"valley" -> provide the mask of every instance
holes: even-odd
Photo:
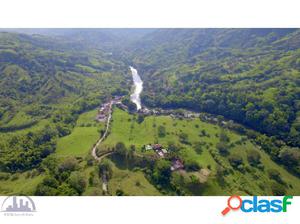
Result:
[[[156,29],[143,33],[143,38],[133,40],[121,34],[123,46],[119,45],[118,32],[123,33],[121,29],[113,32],[103,31],[77,32],[75,28],[66,38],[60,31],[59,36],[0,32],[0,195],[119,195],[186,195],[300,195],[299,108],[300,103],[299,29]],[[103,42],[94,45],[90,35]]]

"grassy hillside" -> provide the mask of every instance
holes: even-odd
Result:
[[[32,176],[32,172],[26,172],[28,173],[16,174],[11,176],[6,177],[5,178],[6,174],[0,173],[0,194],[3,195],[34,195],[35,190],[37,186],[42,180],[44,176],[45,175]]]
[[[225,132],[229,140],[228,144],[229,154],[215,157],[214,152],[220,139],[220,135],[224,130],[219,125],[203,122],[199,118],[189,119],[174,119],[169,116],[147,116],[142,123],[137,123],[137,115],[131,115],[115,107],[110,134],[100,147],[107,147],[114,148],[118,142],[124,142],[127,148],[134,146],[138,155],[148,156],[156,154],[152,152],[146,152],[142,150],[144,144],[159,143],[167,147],[172,143],[180,149],[174,153],[185,162],[194,161],[201,167],[200,171],[179,171],[173,172],[172,177],[173,182],[178,181],[178,177],[189,180],[192,175],[204,180],[203,186],[192,187],[184,182],[179,182],[187,195],[224,195],[233,194],[270,195],[274,193],[272,188],[274,180],[270,179],[268,172],[275,169],[280,173],[280,183],[282,182],[287,194],[298,195],[300,188],[300,180],[278,164],[272,161],[268,155],[244,136],[226,129]],[[65,164],[72,156],[80,157],[76,170],[71,172],[77,172],[85,177],[85,182],[89,183],[85,190],[84,195],[103,195],[102,188],[102,179],[98,177],[96,164],[87,166],[84,158],[89,155],[90,149],[100,135],[97,130],[103,126],[94,121],[96,110],[92,110],[79,116],[75,127],[71,134],[58,140],[58,149],[54,155],[60,164]],[[112,168],[112,178],[108,181],[109,193],[113,195],[121,192],[127,195],[148,195],[175,194],[167,189],[161,189],[153,183],[147,173],[147,169],[138,166],[124,165],[125,160],[121,161],[113,157],[109,162]],[[31,172],[13,175],[6,178],[1,174],[1,193],[6,195],[15,193],[33,194],[36,190],[37,185],[41,183],[46,174],[34,171],[38,173],[32,176]],[[263,168],[250,164],[248,158],[249,153],[254,150],[260,154],[260,162]],[[229,159],[232,154],[241,156],[244,169],[237,168],[232,166]],[[166,136],[159,136],[158,127],[165,126]],[[201,174],[202,169],[211,170],[207,179]],[[229,173],[219,173],[220,166],[228,167]],[[183,143],[180,137],[182,133],[188,133],[188,139]],[[200,151],[197,145],[203,145]],[[93,177],[92,185],[89,181]],[[26,181],[26,186],[22,183]]]
[[[83,29],[73,30],[44,30],[26,30],[27,34],[0,32],[0,194],[53,195],[65,196],[74,195],[268,195],[300,194],[300,50],[300,29],[190,29],[110,30]],[[175,115],[147,116],[114,108],[113,117],[107,138],[98,146],[98,153],[114,150],[107,158],[96,161],[89,152],[100,136],[105,124],[94,121],[98,106],[116,96],[124,95],[123,102],[131,108],[129,98],[132,82],[128,65],[136,67],[143,80],[142,105],[157,110],[169,108]],[[161,143],[169,152],[161,159],[153,150],[145,150],[145,144]],[[184,168],[173,172],[169,169],[175,161],[184,162]],[[182,117],[185,108],[201,117],[187,119]],[[107,182],[109,191],[104,190]]]
[[[112,162],[113,172],[113,178],[109,181],[108,188],[109,186],[109,191],[112,195],[116,195],[117,190],[121,190],[123,191],[125,195],[138,196],[144,196],[148,195],[153,196],[157,196],[162,195],[145,177],[144,173],[142,171],[138,170],[132,170],[119,168],[114,164]]]
[[[231,194],[236,194],[267,195],[273,194],[272,187],[273,182],[268,175],[268,171],[274,169],[278,171],[288,194],[297,195],[300,190],[300,180],[285,169],[271,160],[269,156],[257,146],[252,143],[247,137],[226,129],[225,132],[229,139],[228,145],[228,155],[219,155],[217,159],[211,154],[216,150],[222,131],[225,131],[220,126],[201,121],[199,118],[189,120],[183,119],[174,119],[169,116],[147,116],[142,123],[137,123],[137,116],[131,115],[119,109],[115,109],[112,122],[111,133],[101,146],[114,148],[117,142],[123,142],[129,149],[133,144],[139,154],[150,154],[142,151],[143,145],[148,144],[159,143],[167,147],[171,143],[176,145],[180,145],[180,150],[175,153],[184,161],[196,161],[200,167],[205,168],[209,167],[211,171],[207,185],[203,191],[198,193],[207,195],[212,194],[224,195]],[[253,151],[259,153],[261,158],[261,166],[260,168],[250,164],[247,157]],[[231,155],[237,155],[241,157],[243,166],[241,170],[231,165],[230,160]],[[218,174],[219,165],[221,164],[231,170],[229,174]],[[167,134],[163,137],[158,136],[158,126],[164,126]],[[179,136],[185,132],[188,136],[187,142],[183,143]],[[198,153],[196,145],[201,143],[203,146],[202,152]],[[220,182],[218,175],[223,175],[224,181]],[[205,130],[205,136],[202,136],[202,130]],[[126,188],[126,193],[131,194]],[[192,194],[198,192],[189,192]],[[112,182],[115,181],[113,176]]]
[[[57,145],[56,155],[60,157],[61,156],[86,156],[90,151],[93,145],[96,143],[100,136],[100,130],[104,128],[104,123],[99,123],[95,121],[97,110],[93,110],[88,112],[87,112],[80,115],[73,130],[72,130],[71,134],[63,137],[58,140]]]

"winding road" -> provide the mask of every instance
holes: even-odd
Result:
[[[106,153],[105,153],[100,156],[97,155],[97,148],[101,143],[107,136],[109,129],[110,123],[112,116],[112,104],[113,104],[111,100],[109,107],[109,113],[106,123],[106,128],[104,133],[100,139],[99,139],[95,145],[92,150],[92,156],[93,156],[95,160],[100,161],[101,161],[101,159],[115,152],[111,151],[110,151]]]
[[[130,98],[132,102],[136,104],[137,108],[137,110],[140,110],[142,106],[141,107],[141,102],[140,95],[143,89],[143,82],[140,77],[136,69],[131,66],[130,65],[131,74],[132,72],[133,83],[135,87],[133,94],[130,95]],[[112,118],[112,106],[114,102],[115,101],[111,101],[109,107],[109,111],[106,123],[106,127],[105,131],[103,135],[97,142],[92,149],[92,155],[95,160],[100,161],[105,157],[114,153],[114,151],[110,151],[106,152],[99,156],[97,154],[97,147],[104,141],[107,136],[109,130],[111,118]]]

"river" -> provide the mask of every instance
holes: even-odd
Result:
[[[131,66],[130,65],[130,69],[131,71],[134,84],[134,91],[130,96],[131,101],[136,104],[137,110],[140,110],[141,108],[141,102],[140,95],[143,89],[143,82],[140,77],[136,69]]]

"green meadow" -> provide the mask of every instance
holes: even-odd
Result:
[[[144,152],[142,149],[145,144],[159,143],[167,147],[170,142],[181,146],[181,149],[177,152],[179,157],[185,161],[192,160],[196,161],[202,169],[206,170],[210,169],[210,173],[205,183],[205,187],[199,191],[196,189],[187,189],[195,195],[228,195],[232,194],[247,195],[272,195],[271,183],[273,182],[268,175],[268,170],[273,169],[278,170],[285,185],[287,194],[295,195],[299,192],[300,186],[300,182],[298,178],[290,173],[283,167],[272,161],[268,155],[244,136],[226,129],[225,132],[228,137],[230,143],[236,143],[244,138],[243,144],[233,144],[229,151],[229,155],[220,157],[223,163],[233,171],[224,177],[224,183],[220,184],[217,177],[217,171],[218,163],[212,155],[211,151],[216,148],[222,128],[220,126],[201,121],[199,118],[189,119],[175,119],[168,116],[146,116],[142,122],[137,123],[137,115],[133,115],[114,107],[112,122],[109,135],[101,145],[100,148],[104,146],[113,148],[119,142],[123,142],[127,148],[135,144],[136,151],[139,155],[143,155],[155,154],[152,152]],[[79,116],[75,126],[70,134],[58,139],[56,152],[52,155],[60,160],[70,157],[85,158],[90,152],[93,145],[99,138],[100,134],[100,130],[104,128],[105,123],[99,123],[95,121],[96,109],[84,113]],[[126,195],[162,195],[166,193],[158,189],[147,179],[145,174],[142,169],[130,169],[122,167],[116,161],[109,157],[106,159],[111,165],[113,174],[108,183],[109,195],[116,195],[120,189]],[[4,195],[22,194],[33,195],[36,187],[43,179],[45,174],[30,175],[30,171],[12,175],[8,178],[2,178],[0,181],[0,193]],[[102,180],[98,177],[96,163],[92,166],[87,166],[85,160],[79,163],[79,172],[85,176],[87,183],[94,172],[94,183],[87,186],[83,195],[104,195],[102,191]],[[259,169],[250,165],[247,159],[248,152],[253,150],[257,151],[261,157],[261,162],[264,168]],[[232,154],[236,154],[242,157],[244,167],[246,167],[246,171],[242,172],[230,166],[229,156]],[[26,133],[30,130],[38,130],[44,127],[48,123],[44,120],[42,120],[30,128],[17,131]],[[201,176],[199,171],[190,172],[188,171],[177,171],[172,174],[179,174],[188,178],[192,175]],[[195,150],[194,143],[205,142],[202,152],[200,153]],[[188,143],[182,143],[179,136],[183,133],[186,133]],[[163,126],[166,132],[164,136],[159,136],[158,127]],[[205,135],[201,134],[205,129]]]
[[[139,196],[143,196],[147,195],[156,196],[162,195],[145,177],[143,172],[140,170],[135,170],[123,169],[114,164],[112,166],[113,173],[113,177],[109,182],[108,187],[109,191],[112,195],[116,195],[117,190],[122,190],[126,195]]]
[[[221,186],[216,180],[217,168],[217,162],[213,157],[210,151],[216,148],[221,130],[219,126],[201,121],[199,118],[189,119],[174,119],[169,116],[147,116],[142,123],[137,123],[137,115],[131,115],[126,112],[115,107],[110,134],[102,144],[108,147],[114,147],[117,142],[122,142],[128,147],[135,145],[136,149],[140,154],[144,153],[141,149],[146,144],[158,143],[167,146],[171,142],[183,146],[178,153],[183,160],[196,160],[199,165],[203,168],[210,167],[211,172],[207,181],[207,186],[201,194],[206,195],[226,195],[234,193],[244,195],[252,194],[257,195],[272,194],[271,185],[271,181],[268,175],[268,170],[275,169],[279,172],[289,194],[297,194],[300,188],[300,180],[281,166],[272,161],[268,155],[245,137],[234,132],[226,129],[225,132],[229,138],[230,143],[237,143],[230,147],[228,156],[221,156],[223,163],[230,167],[232,171],[229,175],[224,176],[225,184]],[[248,152],[254,150],[260,154],[263,169],[251,166],[247,159]],[[243,164],[246,170],[242,172],[230,166],[229,158],[231,154],[236,154],[242,157]],[[115,177],[111,180],[112,184],[116,181],[120,184],[126,186],[129,177],[125,175],[123,178]],[[197,153],[193,146],[193,144],[198,142],[204,142],[205,146],[201,153]],[[188,144],[180,143],[180,133],[186,133],[188,137]],[[164,126],[167,134],[163,137],[159,137],[158,130],[158,126]],[[206,133],[205,137],[201,135],[203,129]],[[131,192],[127,190],[127,194],[134,194],[135,190]],[[243,139],[242,144],[236,144]]]
[[[134,143],[140,149],[143,145],[158,142],[162,144],[166,144],[171,141],[178,142],[178,134],[182,133],[186,133],[188,137],[191,142],[197,141],[200,139],[199,134],[201,130],[205,130],[212,135],[209,137],[203,137],[203,139],[209,142],[216,144],[216,139],[215,134],[217,134],[220,130],[217,125],[213,125],[203,122],[198,119],[193,120],[177,119],[173,119],[169,116],[147,116],[143,122],[139,124],[136,120],[137,116],[128,114],[128,113],[117,108],[114,110],[112,123],[111,132],[109,136],[104,142],[104,144],[111,145],[113,146],[117,141],[122,141],[125,145],[129,146]],[[158,137],[158,126],[165,126],[167,131],[166,136],[164,137]],[[232,134],[234,138],[238,138],[238,136]]]
[[[1,174],[0,174],[2,178],[0,180],[0,194],[3,195],[34,195],[34,192],[37,185],[41,182],[44,177],[44,175],[30,176],[31,172],[29,171],[27,172],[21,173],[17,173],[10,176],[7,180],[3,178]]]
[[[71,134],[63,137],[58,140],[57,145],[56,155],[64,157],[67,156],[86,156],[89,152],[94,144],[96,143],[100,136],[100,130],[104,127],[104,123],[99,123],[95,121],[96,113],[97,115],[97,109],[81,114],[78,119],[76,125]]]

